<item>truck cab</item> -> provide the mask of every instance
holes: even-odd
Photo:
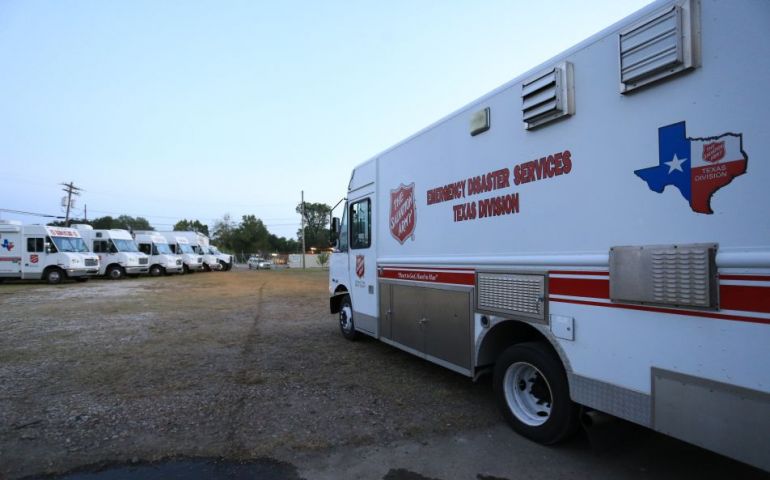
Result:
[[[182,257],[184,274],[185,273],[197,272],[203,269],[203,257],[195,250],[190,242],[186,237],[173,234],[176,232],[158,232],[165,237],[172,252]]]
[[[149,256],[144,253],[140,252],[133,238],[127,230],[115,229],[108,230],[102,229],[95,230],[89,225],[77,224],[72,227],[77,229],[92,251],[99,256],[100,262],[99,275],[103,275],[115,280],[123,278],[127,275],[134,276],[149,273]]]
[[[137,244],[139,251],[149,256],[149,268],[148,273],[152,276],[158,276],[162,274],[183,273],[183,261],[181,256],[174,254],[171,250],[165,237],[154,232],[142,232],[134,232],[134,239]]]
[[[99,265],[99,257],[90,252],[77,230],[71,228],[36,225],[23,225],[18,221],[0,221],[0,280],[7,278],[24,279],[41,279],[51,284],[58,284],[68,277],[80,281],[86,281],[89,277],[98,273]]]

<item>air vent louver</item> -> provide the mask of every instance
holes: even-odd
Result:
[[[564,116],[574,114],[572,66],[569,62],[564,62],[535,76],[522,83],[522,108],[523,120],[527,129],[531,129]]]

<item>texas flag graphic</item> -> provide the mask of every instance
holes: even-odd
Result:
[[[667,185],[675,186],[687,201],[694,212],[712,215],[711,198],[715,192],[728,184],[736,177],[746,173],[748,158],[742,147],[742,134],[726,133],[718,136],[703,138],[687,138],[685,121],[659,128],[659,165],[634,171],[634,173],[645,181],[653,192],[662,193]]]

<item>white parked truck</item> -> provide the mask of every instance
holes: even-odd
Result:
[[[679,0],[654,3],[354,168],[336,250],[330,262],[330,306],[346,338],[365,334],[472,378],[491,372],[498,406],[514,430],[535,441],[552,445],[576,431],[581,411],[602,411],[767,470],[770,466],[770,255],[770,137],[767,119],[770,91],[760,79],[770,77],[770,1]]]
[[[233,265],[233,255],[229,254],[223,253],[214,245],[208,245],[208,251],[212,254],[216,256],[221,266],[223,271],[228,271],[232,269]]]
[[[120,229],[95,229],[91,226],[86,224],[76,224],[72,226],[78,230],[84,240],[93,253],[97,254],[100,260],[99,275],[103,275],[115,280],[123,278],[127,275],[131,276],[149,273],[149,256],[139,251],[137,246],[129,231]]]
[[[177,235],[177,232],[156,232],[160,235],[163,235],[166,239],[172,252],[182,257],[184,273],[190,273],[199,271],[203,269],[203,256],[196,251],[190,241],[184,236]]]
[[[85,281],[92,275],[97,275],[99,268],[99,257],[90,252],[77,230],[71,228],[36,225],[23,225],[19,222],[10,220],[0,220],[0,281],[7,279],[41,279],[51,284],[58,284],[68,277],[80,281]]]
[[[210,251],[209,246],[209,240],[207,236],[201,233],[194,231],[174,231],[170,232],[162,232],[171,243],[170,238],[184,238],[188,242],[194,253],[202,257],[202,268],[204,271],[221,270],[225,269],[221,264],[217,255]]]
[[[149,274],[152,276],[158,276],[162,274],[183,273],[183,264],[182,257],[173,253],[170,248],[168,242],[164,236],[152,231],[134,231],[133,236],[140,252],[144,253],[149,256]]]

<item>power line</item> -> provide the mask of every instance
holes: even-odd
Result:
[[[32,212],[9,209],[0,208],[0,211],[8,213],[37,216],[41,217],[54,218],[66,218],[59,215],[54,215]]]

